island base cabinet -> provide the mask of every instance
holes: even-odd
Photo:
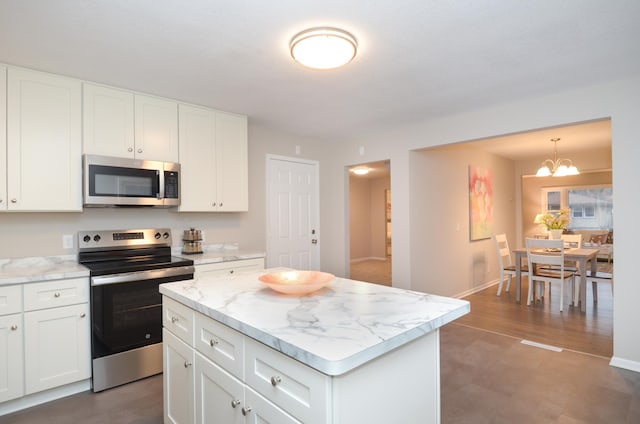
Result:
[[[214,424],[218,423],[233,424],[301,424],[296,420],[251,389],[223,369],[197,352],[195,369],[196,379],[195,383],[196,405],[196,424]]]
[[[183,342],[166,329],[163,329],[163,347],[164,423],[179,424],[192,424],[194,421],[194,370],[193,366],[194,358],[194,352],[192,348]]]
[[[410,423],[431,424],[440,422],[440,387],[439,330],[435,330],[423,336],[367,363],[347,373],[333,378],[332,391],[333,413],[332,424],[366,423],[371,424]]]

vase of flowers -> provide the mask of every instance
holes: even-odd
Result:
[[[551,239],[560,239],[563,232],[568,226],[570,222],[570,209],[562,209],[558,211],[551,211],[544,214],[540,218],[540,222],[545,226],[549,233]]]

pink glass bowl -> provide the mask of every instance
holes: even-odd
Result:
[[[294,270],[292,271],[286,271],[276,272],[260,275],[259,280],[275,291],[286,294],[295,294],[299,295],[311,293],[324,287],[336,277],[332,274],[318,271],[302,271]]]

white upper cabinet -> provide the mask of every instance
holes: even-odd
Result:
[[[212,211],[225,212],[248,211],[248,166],[247,143],[247,116],[229,114],[191,105],[179,104],[179,143],[181,170],[181,204],[178,211],[185,212],[203,212]]]
[[[120,157],[178,162],[178,148],[177,103],[172,101],[94,84],[83,83],[83,153]]]
[[[135,94],[135,157],[150,160],[160,160],[172,162],[178,162],[178,111],[176,102],[149,96]]]
[[[7,156],[6,209],[10,211],[82,211],[81,177],[81,82],[74,79],[17,68],[8,68],[7,91]]]
[[[6,157],[6,75],[7,71],[6,67],[0,66],[0,166],[2,170],[0,173],[0,210],[7,210],[7,202]]]
[[[119,157],[134,157],[134,93],[92,84],[83,83],[83,152],[92,154]]]

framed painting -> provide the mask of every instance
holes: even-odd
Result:
[[[471,165],[469,167],[469,204],[470,236],[470,241],[486,239],[491,237],[493,233],[493,170],[478,167]]]

